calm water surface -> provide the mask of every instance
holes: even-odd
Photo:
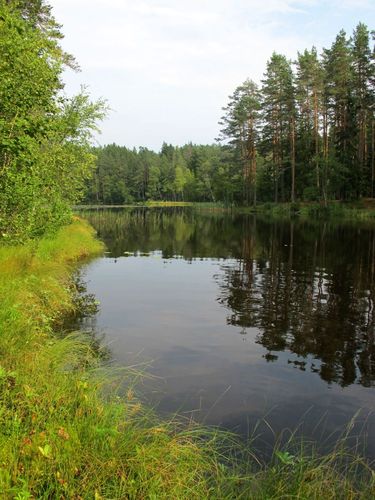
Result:
[[[88,290],[100,301],[100,312],[81,326],[86,330],[93,322],[96,332],[104,334],[103,342],[109,347],[114,362],[121,365],[146,364],[148,372],[157,376],[152,380],[146,380],[140,388],[146,398],[161,413],[177,412],[205,423],[223,426],[244,435],[252,435],[257,421],[258,447],[266,449],[274,439],[268,424],[276,434],[286,427],[324,444],[333,442],[351,418],[361,409],[352,434],[360,433],[367,442],[367,456],[375,457],[375,328],[375,226],[368,224],[306,223],[298,220],[277,222],[259,217],[235,215],[218,212],[198,212],[191,209],[119,209],[84,212],[107,245],[107,253],[89,265],[85,272]]]

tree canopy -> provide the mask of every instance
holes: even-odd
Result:
[[[294,62],[275,52],[270,57],[260,86],[248,79],[236,87],[223,110],[219,141],[215,144],[174,146],[164,143],[159,153],[142,147],[134,150],[113,144],[96,148],[91,145],[92,132],[105,113],[104,101],[92,102],[85,90],[73,98],[65,97],[62,73],[65,67],[77,68],[75,60],[60,47],[61,28],[52,15],[51,7],[42,0],[0,0],[0,218],[0,238],[14,240],[37,236],[69,219],[71,206],[85,193],[85,202],[116,204],[150,200],[203,201],[250,205],[259,201],[348,200],[375,196],[375,130],[374,107],[375,63],[372,33],[364,23],[359,23],[350,38],[342,29],[330,46],[319,54],[315,47],[298,53]]]
[[[375,196],[375,171],[374,162],[375,148],[374,103],[375,63],[370,31],[365,24],[359,23],[350,38],[341,30],[329,49],[324,49],[320,55],[315,47],[298,53],[294,61],[288,60],[284,55],[274,52],[267,63],[265,73],[260,86],[248,79],[236,87],[223,110],[219,143],[205,146],[189,144],[179,147],[164,144],[159,154],[142,148],[132,151],[116,145],[109,145],[94,151],[98,156],[95,177],[90,183],[86,202],[123,203],[150,199],[161,200],[212,201],[250,205],[257,201],[292,202],[301,200],[326,202],[330,200],[348,200]]]
[[[85,91],[70,99],[63,95],[62,71],[73,59],[61,49],[58,40],[62,36],[58,26],[50,15],[50,7],[40,1],[31,2],[1,1],[0,6],[0,223],[1,239],[20,240],[39,235],[67,221],[70,216],[70,205],[78,199],[95,160],[90,147],[91,132],[95,129],[97,120],[103,117],[105,110],[104,102],[100,101],[93,103]]]

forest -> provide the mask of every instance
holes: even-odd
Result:
[[[97,120],[104,116],[105,106],[103,101],[92,102],[84,88],[81,93],[71,98],[65,96],[62,75],[65,68],[77,69],[77,64],[72,56],[62,49],[60,42],[63,37],[61,28],[52,15],[51,7],[38,0],[32,1],[0,1],[0,155],[0,241],[20,241],[41,235],[71,220],[71,205],[80,198],[95,161],[91,146],[91,137],[96,128]]]
[[[145,148],[131,149],[114,144],[94,148],[97,158],[96,168],[85,197],[85,203],[118,204],[154,200],[222,202],[226,204],[253,205],[259,202],[275,202],[318,201],[326,204],[329,200],[354,200],[364,197],[375,197],[375,168],[374,159],[375,141],[374,108],[375,63],[373,43],[374,35],[364,23],[359,23],[350,38],[342,29],[329,48],[319,53],[315,47],[298,53],[294,61],[288,60],[284,55],[274,52],[267,63],[261,86],[249,79],[236,88],[224,108],[220,124],[220,134],[215,144],[174,146],[164,143],[158,153]]]
[[[165,418],[135,391],[148,377],[148,364],[140,363],[135,351],[131,365],[117,365],[118,346],[98,332],[83,329],[82,318],[95,323],[100,299],[80,281],[81,264],[86,279],[91,259],[109,266],[103,274],[116,276],[116,283],[129,284],[128,276],[119,274],[120,255],[123,264],[142,242],[157,250],[161,240],[164,257],[186,255],[192,264],[195,250],[207,258],[207,265],[214,270],[212,257],[229,264],[215,283],[214,303],[226,309],[226,327],[257,328],[257,345],[264,347],[268,369],[285,350],[300,357],[312,355],[321,365],[319,375],[324,382],[368,388],[374,381],[374,229],[356,225],[351,230],[335,229],[331,240],[325,237],[330,228],[324,223],[322,232],[291,220],[279,226],[251,215],[236,219],[233,210],[207,211],[206,217],[227,216],[225,223],[213,221],[214,232],[203,218],[194,226],[193,209],[173,209],[178,218],[172,226],[158,208],[150,217],[147,206],[126,210],[119,220],[116,209],[93,210],[89,222],[73,211],[77,203],[116,204],[154,200],[221,202],[225,204],[254,205],[257,201],[348,200],[374,196],[374,53],[370,45],[374,36],[364,24],[359,24],[350,39],[341,31],[332,46],[319,55],[316,49],[298,54],[295,63],[275,52],[269,61],[261,88],[249,79],[235,89],[223,111],[217,144],[174,146],[164,143],[160,152],[112,145],[93,147],[98,123],[109,111],[105,100],[92,100],[86,89],[70,98],[65,91],[64,70],[79,70],[74,57],[62,48],[63,29],[53,16],[52,7],[43,0],[0,0],[0,497],[6,499],[125,499],[343,498],[373,498],[375,475],[371,463],[346,442],[347,433],[334,434],[336,444],[327,453],[296,439],[294,430],[285,444],[277,436],[268,462],[258,457],[248,434],[244,443],[235,426],[224,430],[199,425],[186,412]],[[210,332],[218,332],[219,321],[200,320],[190,302],[179,300],[186,312],[179,320],[171,302],[157,311],[177,336],[182,325],[189,328],[193,337],[204,339],[206,352],[212,351],[203,334],[206,323]],[[121,300],[121,327],[127,327],[123,306],[134,298],[134,289],[127,294],[111,285],[104,292],[115,291]],[[88,17],[96,3],[108,11],[120,2],[83,2]],[[197,347],[174,351],[176,360],[183,357],[198,359]],[[175,274],[176,297],[193,274]],[[154,302],[142,299],[135,309],[148,318]],[[163,336],[158,337],[157,325],[150,321],[147,328],[158,344],[163,345]],[[160,256],[149,261],[164,273],[167,266]],[[135,323],[143,352],[149,342]],[[221,372],[234,351],[230,348],[228,357],[218,357]],[[87,19],[80,19],[78,2],[74,3],[74,15],[85,28]],[[149,288],[137,271],[136,282],[142,285],[142,296]],[[193,294],[206,305],[195,280]],[[310,367],[297,359],[293,366],[302,371]],[[203,395],[196,380],[193,394]],[[175,359],[171,366],[184,378]],[[347,426],[352,430],[357,412]],[[100,212],[109,212],[103,223]],[[198,367],[196,374],[209,372]]]

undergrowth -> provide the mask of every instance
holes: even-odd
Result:
[[[325,498],[371,498],[374,491],[374,474],[364,460],[348,452],[343,444],[324,457],[302,447],[296,449],[290,444],[287,449],[275,449],[273,461],[267,465],[260,464],[249,450],[241,449],[232,435],[187,424],[161,421],[136,398],[132,385],[135,375],[129,369],[119,374],[103,367],[88,338],[72,334],[66,336],[56,335],[65,315],[74,309],[72,273],[78,261],[102,252],[102,244],[95,239],[91,226],[76,218],[73,223],[63,228],[53,236],[21,246],[0,247],[0,492],[3,499],[146,499]],[[126,376],[129,388],[121,398],[117,390]]]

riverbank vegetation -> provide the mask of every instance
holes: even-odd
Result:
[[[105,498],[172,498],[185,499],[280,498],[290,495],[299,498],[371,498],[375,485],[372,469],[356,453],[345,448],[345,440],[340,441],[331,453],[321,457],[311,447],[299,445],[292,438],[287,445],[276,449],[271,463],[266,466],[256,459],[251,448],[244,450],[233,436],[213,430],[199,428],[191,423],[161,421],[136,398],[132,385],[136,376],[130,369],[120,372],[104,368],[90,338],[83,335],[63,334],[63,317],[74,310],[74,285],[71,278],[76,263],[103,251],[102,244],[95,239],[91,228],[81,220],[75,220],[72,224],[59,230],[54,236],[32,241],[25,245],[0,247],[0,350],[2,354],[0,365],[0,490],[4,498],[74,498],[78,499]],[[118,397],[120,386],[123,395]]]
[[[76,66],[74,59],[60,48],[61,30],[51,14],[51,8],[42,1],[0,1],[0,99],[0,459],[0,494],[5,499],[57,498],[76,499],[126,498],[133,499],[277,498],[293,495],[298,498],[371,498],[374,486],[374,474],[365,461],[339,447],[323,458],[300,449],[277,449],[270,466],[263,466],[253,459],[251,451],[240,451],[232,436],[190,425],[161,422],[136,397],[132,389],[133,375],[129,369],[124,373],[111,371],[101,364],[96,345],[88,335],[75,335],[64,331],[64,318],[77,312],[74,298],[77,291],[71,276],[77,264],[104,250],[88,224],[72,217],[70,206],[78,200],[86,185],[98,151],[91,148],[90,138],[98,120],[106,113],[103,102],[92,102],[85,91],[70,100],[63,95],[63,68]],[[175,163],[176,148],[165,146],[163,153],[171,176],[161,192],[158,168],[146,178],[135,162],[134,175],[142,190],[125,186],[134,200],[156,192],[170,199],[184,198],[186,170]],[[234,200],[241,196],[244,180],[241,168],[231,177],[220,162],[223,199]],[[209,162],[197,160],[197,170],[202,170],[199,199],[215,200]],[[202,146],[202,156],[229,155],[228,169],[235,168],[235,149],[216,146]],[[109,202],[121,201],[123,183],[120,175],[117,179],[119,196],[111,194]],[[103,181],[96,175],[90,189],[96,198],[99,192],[93,189]],[[120,398],[118,388],[124,389],[124,378],[129,379],[125,392]],[[131,155],[126,150],[112,146],[112,150]],[[136,159],[147,151],[130,153]]]
[[[259,213],[275,217],[286,216],[290,217],[297,216],[301,218],[325,219],[326,218],[334,219],[357,220],[375,220],[375,199],[366,199],[362,198],[361,200],[343,202],[337,201],[331,201],[326,204],[314,202],[274,203],[270,202],[260,203],[255,206],[245,207],[240,207],[234,210],[244,213]]]
[[[145,202],[135,202],[127,204],[113,205],[103,205],[99,204],[87,205],[76,205],[75,210],[113,208],[136,208],[147,207],[151,208],[182,207],[189,207],[192,209],[200,211],[226,211],[230,213],[257,214],[267,216],[274,218],[287,217],[295,217],[313,219],[323,219],[366,220],[375,220],[375,199],[364,199],[349,202],[331,201],[325,204],[315,202],[275,203],[271,202],[259,203],[249,206],[239,206],[233,205],[229,206],[222,202],[185,202],[163,201],[149,200]]]
[[[153,423],[147,411],[141,407],[130,388],[122,401],[117,397],[114,390],[108,395],[109,386],[117,385],[115,377],[109,377],[98,368],[98,358],[91,349],[90,342],[82,337],[57,334],[63,318],[74,307],[71,274],[75,263],[102,250],[102,244],[94,238],[92,229],[83,221],[76,221],[53,236],[21,246],[8,246],[0,248],[0,349],[2,353],[0,368],[0,490],[4,498],[153,498],[204,498],[209,488],[204,476],[213,466],[200,445],[199,437],[188,433],[172,434],[166,423]]]
[[[86,179],[90,174],[94,159],[90,146],[91,133],[95,130],[97,120],[104,116],[105,106],[102,101],[92,102],[85,91],[72,98],[67,98],[63,92],[62,71],[68,67],[75,68],[76,64],[73,58],[61,49],[59,41],[62,37],[59,26],[51,15],[51,8],[38,1],[24,2],[16,1],[0,1],[0,67],[1,71],[0,90],[0,241],[22,241],[32,237],[40,236],[68,222],[71,217],[70,205],[79,199]]]

